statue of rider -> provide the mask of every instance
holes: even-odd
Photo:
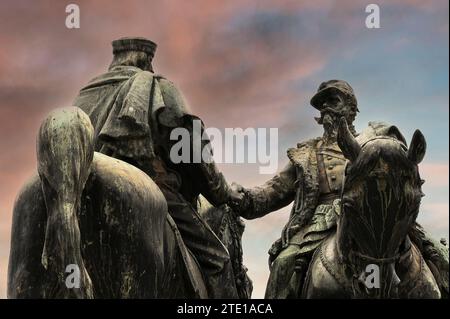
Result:
[[[105,154],[125,161],[139,168],[150,176],[160,188],[166,198],[170,215],[175,223],[174,231],[179,231],[185,244],[195,256],[203,271],[209,298],[237,298],[236,292],[228,284],[232,278],[230,258],[228,251],[211,229],[200,216],[197,209],[197,200],[200,193],[213,205],[218,206],[233,199],[239,199],[242,195],[232,191],[224,177],[218,170],[213,161],[201,161],[197,163],[174,163],[170,157],[170,149],[177,141],[170,138],[173,129],[182,127],[190,131],[191,143],[201,143],[201,150],[208,145],[209,140],[194,141],[196,134],[193,134],[193,120],[201,122],[202,135],[204,128],[200,119],[191,113],[180,92],[171,81],[153,71],[152,62],[157,44],[145,38],[122,38],[112,42],[114,56],[108,71],[96,77],[81,89],[74,103],[89,115],[95,130],[95,150]],[[197,150],[193,147],[189,147],[193,153]],[[192,153],[189,158],[197,155]]]
[[[370,122],[369,127],[359,134],[355,130],[353,123],[358,112],[357,100],[352,88],[347,82],[340,80],[332,80],[321,83],[310,104],[320,112],[320,117],[315,119],[324,129],[323,136],[298,144],[296,148],[288,149],[287,154],[290,161],[284,169],[262,186],[248,190],[237,184],[236,189],[245,195],[242,201],[229,204],[245,219],[259,218],[294,202],[289,220],[282,232],[281,238],[275,242],[269,251],[270,275],[266,290],[265,298],[298,298],[301,294],[302,285],[313,253],[323,240],[335,230],[336,222],[335,207],[340,194],[346,160],[337,143],[337,131],[340,118],[345,118],[353,135],[359,140],[381,135],[394,135],[407,144],[397,127],[378,122]],[[416,225],[409,235],[422,251],[425,258],[434,262],[440,270],[435,275],[440,276],[440,288],[448,292],[448,248],[443,249],[441,243],[436,243],[425,235],[420,226]]]

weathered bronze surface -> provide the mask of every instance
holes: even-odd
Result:
[[[181,94],[172,82],[153,71],[152,60],[157,44],[143,38],[125,38],[113,42],[114,59],[108,71],[91,80],[76,97],[74,107],[55,110],[42,122],[37,141],[38,172],[21,190],[14,207],[11,247],[8,274],[8,298],[251,298],[252,286],[243,263],[241,242],[244,226],[240,216],[249,219],[259,218],[293,202],[292,212],[279,240],[269,250],[271,272],[266,292],[266,298],[431,298],[448,297],[448,247],[429,238],[415,221],[419,212],[422,182],[418,170],[426,149],[425,137],[417,130],[409,146],[396,126],[371,121],[366,129],[358,134],[352,125],[359,108],[353,90],[346,81],[333,80],[322,83],[310,103],[321,112],[316,121],[325,128],[323,136],[300,143],[287,151],[289,162],[285,168],[261,187],[246,189],[238,185],[231,188],[213,161],[174,163],[169,155],[174,142],[169,137],[173,129],[184,128],[191,133],[191,144],[209,145],[208,139],[194,140],[193,120],[201,120],[190,112]],[[368,289],[364,275],[367,265],[379,267],[380,283],[376,289]],[[66,268],[74,264],[80,271],[80,287],[68,287]],[[192,152],[189,157],[203,158]]]
[[[408,157],[396,154],[398,163],[391,163],[393,154],[385,141],[394,139],[406,145],[404,138],[396,127],[385,123],[371,122],[365,130],[358,134],[352,125],[358,111],[357,102],[351,87],[346,81],[331,80],[321,84],[316,95],[311,100],[311,105],[321,112],[321,116],[315,120],[325,128],[322,137],[306,141],[286,151],[290,161],[284,169],[262,186],[248,189],[237,185],[236,189],[245,195],[240,204],[232,207],[247,219],[259,218],[294,202],[289,220],[283,230],[281,238],[275,242],[269,251],[270,275],[266,291],[266,298],[433,298],[448,296],[448,247],[429,238],[415,221],[419,209],[420,197],[404,202],[413,190],[407,189],[408,181],[415,187],[415,194],[421,194],[418,176],[417,167],[425,151],[425,141],[416,135],[411,144]],[[370,203],[365,209],[371,212],[371,217],[351,216],[341,205],[341,198],[347,196],[347,191],[342,189],[346,168],[360,157],[363,164],[365,158],[378,159],[379,154],[388,154],[386,174],[404,177],[405,184],[388,185],[388,189],[397,196],[394,201],[390,196],[389,208],[380,207],[380,188],[363,187],[354,200]],[[388,256],[403,253],[404,246],[413,247],[401,258],[409,258],[409,263],[396,258],[388,265],[381,266],[382,288],[369,292],[356,286],[352,276],[358,278],[364,270],[361,263],[354,264],[354,260],[342,260],[335,256],[345,255],[350,250],[363,250],[363,254],[373,257],[366,260],[366,266]],[[415,285],[411,283],[411,274],[417,272],[417,261],[425,259],[420,265],[423,270]],[[351,247],[340,247],[334,243],[337,238],[351,238]],[[379,224],[374,228],[342,226],[355,223],[358,218],[360,223]],[[377,250],[364,250],[366,246],[386,241],[390,243]],[[345,123],[346,130],[341,129],[341,135],[345,133],[345,138],[338,139],[340,121]],[[360,176],[365,171],[370,172],[374,165],[360,168]],[[402,169],[402,165],[412,161],[409,171]],[[377,141],[377,147],[368,147],[370,141]],[[373,183],[388,183],[380,179],[374,178]],[[398,275],[400,284],[392,279]],[[328,253],[332,258],[331,262],[327,262]],[[328,281],[319,281],[326,277]],[[361,152],[361,145],[366,145]],[[403,219],[397,215],[404,214]],[[342,249],[346,252],[338,253]]]
[[[168,155],[173,142],[169,138],[172,128],[182,127],[192,131],[192,120],[198,118],[190,113],[180,93],[173,84],[162,76],[154,73],[151,62],[156,46],[153,42],[140,38],[126,38],[113,42],[114,58],[108,72],[95,78],[81,90],[74,103],[76,108],[55,111],[42,124],[38,140],[38,153],[39,177],[23,188],[15,207],[9,271],[8,297],[153,298],[250,298],[252,287],[242,262],[241,240],[243,224],[225,204],[235,196],[241,197],[237,192],[233,192],[213,162],[173,164]],[[64,282],[66,265],[78,265],[82,273],[81,288],[67,289]],[[201,194],[213,207],[199,211],[198,201]]]

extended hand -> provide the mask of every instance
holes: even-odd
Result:
[[[237,212],[241,210],[244,203],[245,195],[244,188],[240,185],[236,183],[232,183],[230,192],[229,197],[229,201],[228,203],[231,208]]]

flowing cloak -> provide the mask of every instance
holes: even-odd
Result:
[[[130,66],[117,66],[90,81],[86,86],[81,89],[73,104],[88,114],[95,129],[95,150],[115,157],[125,157],[143,163],[149,163],[155,157],[154,141],[157,134],[158,123],[172,128],[178,126],[186,115],[194,118],[180,93],[173,84],[162,76]]]
[[[200,118],[192,114],[182,95],[172,82],[159,75],[130,66],[118,66],[113,68],[108,72],[93,79],[82,89],[74,101],[74,105],[81,108],[90,118],[95,130],[95,151],[124,160],[138,167],[148,174],[153,178],[155,165],[152,164],[155,157],[155,146],[164,150],[157,155],[167,160],[173,141],[169,140],[167,132],[176,127],[183,127],[192,133],[194,120],[199,122],[202,130],[201,134],[191,134],[191,139],[200,137],[200,141],[191,141],[191,143],[200,144],[200,152],[197,157],[203,158],[206,154],[212,158],[212,149],[204,130],[204,125]],[[218,170],[214,162],[203,162],[199,164],[177,164],[176,174],[159,174],[157,178],[166,179],[168,183],[177,184],[182,180],[180,193],[192,204],[196,206],[198,193],[202,193],[215,206],[223,204],[228,192],[228,186],[223,176]],[[198,152],[198,147],[192,147],[191,153]]]
[[[191,113],[179,91],[173,84],[162,76],[130,66],[117,66],[90,81],[87,85],[80,90],[79,95],[75,98],[74,105],[80,108],[89,115],[94,128],[94,143],[95,151],[117,158],[125,159],[148,173],[146,169],[155,157],[155,142],[158,142],[159,135],[158,127],[162,125],[171,128],[181,126],[185,121],[185,117],[201,120]],[[195,291],[199,291],[196,280],[191,276],[193,266],[193,262],[180,235],[177,226],[169,215],[168,222],[173,231],[190,280],[191,285]]]

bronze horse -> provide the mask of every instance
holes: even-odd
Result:
[[[335,200],[336,210],[339,214],[336,233],[325,240],[314,254],[303,289],[302,297],[307,298],[440,298],[440,291],[433,275],[417,247],[410,239],[408,235],[418,215],[422,195],[421,186],[423,182],[419,176],[418,166],[425,154],[426,145],[425,138],[418,129],[414,134],[408,150],[401,139],[387,136],[374,138],[360,145],[349,131],[345,120],[341,120],[338,138],[338,143],[344,155],[348,159],[340,202]]]
[[[175,224],[168,213],[166,201],[162,193],[150,177],[132,165],[96,152],[93,145],[94,131],[88,116],[78,108],[68,108],[54,111],[42,122],[37,141],[38,176],[33,177],[21,190],[14,206],[10,256],[8,274],[8,298],[208,298],[201,271],[194,257],[185,246]],[[245,273],[245,268],[235,261],[243,258],[239,249],[243,228],[236,229],[236,219],[225,210],[212,207],[203,211],[203,216],[222,226],[219,236],[233,256],[233,268],[236,273],[235,282],[230,282],[242,298],[250,298],[251,285]],[[69,265],[75,265],[79,271],[80,282],[78,286],[67,288],[67,269]]]

